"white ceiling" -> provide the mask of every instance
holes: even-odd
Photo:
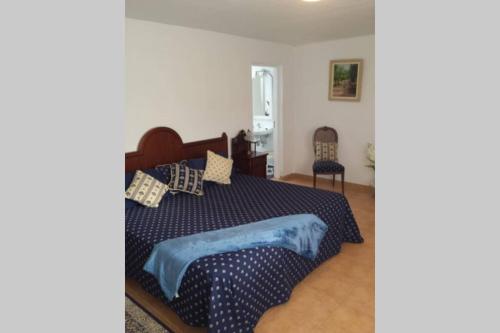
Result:
[[[126,0],[126,13],[127,17],[226,33],[230,34],[288,44],[296,45],[325,40],[365,35],[374,33],[374,0],[322,0],[318,2],[305,2],[301,0]]]

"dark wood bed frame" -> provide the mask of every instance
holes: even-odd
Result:
[[[175,130],[165,127],[156,127],[146,132],[140,140],[137,151],[125,153],[125,172],[130,172],[142,169],[152,168],[158,165],[176,162],[187,159],[199,158],[206,157],[207,150],[211,150],[219,153],[225,153],[228,157],[228,141],[226,133],[222,133],[221,137],[210,139],[186,143],[183,142],[180,136]],[[126,295],[144,310],[170,330],[176,333],[200,333],[208,331],[205,328],[193,327],[186,324],[165,303],[149,294],[134,280],[127,278],[125,288]]]
[[[210,139],[186,143],[183,142],[179,134],[173,129],[166,127],[156,127],[146,132],[140,140],[137,151],[133,152],[129,152],[125,154],[125,171],[128,172],[145,169],[152,168],[158,165],[171,163],[189,159],[206,157],[207,150],[211,150],[218,153],[225,153],[228,157],[228,141],[226,133],[222,133],[221,137]]]

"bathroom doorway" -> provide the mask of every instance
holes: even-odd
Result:
[[[253,128],[252,130],[257,141],[256,146],[256,152],[259,154],[267,153],[267,178],[277,177],[278,143],[278,129],[277,122],[279,118],[278,87],[278,68],[270,66],[252,66],[252,99],[253,121]]]

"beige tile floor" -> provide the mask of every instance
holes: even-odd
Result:
[[[305,332],[366,333],[374,332],[374,269],[375,265],[374,250],[374,235],[375,231],[374,216],[375,199],[373,191],[369,188],[346,183],[345,192],[365,241],[363,244],[343,244],[341,253],[327,261],[310,274],[295,288],[289,301],[285,304],[269,309],[260,320],[255,330],[256,333]],[[285,181],[299,185],[312,186],[312,178],[300,175],[287,176]],[[318,179],[318,188],[332,190],[332,180]],[[340,191],[340,182],[336,181],[335,190]]]
[[[343,244],[341,252],[321,265],[296,286],[289,301],[285,304],[274,307],[268,310],[260,320],[255,329],[255,333],[279,333],[283,332],[304,333],[369,333],[374,332],[374,239],[375,229],[374,218],[375,200],[373,192],[370,188],[347,183],[344,190],[365,240],[364,244]],[[177,333],[205,332],[205,329],[195,328],[184,324],[171,310],[158,300],[143,291],[139,285],[133,281],[126,280],[126,292],[156,317]],[[312,186],[312,177],[300,175],[290,175],[281,181],[307,186]],[[318,188],[332,190],[332,180],[318,179]],[[340,182],[336,181],[335,190],[340,191]]]

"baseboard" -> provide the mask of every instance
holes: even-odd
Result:
[[[280,180],[286,181],[289,180],[297,179],[310,180],[311,184],[313,183],[313,176],[299,173],[291,173],[280,177]],[[360,184],[345,181],[345,185],[351,187],[356,187],[358,188],[372,191],[373,187],[368,185]],[[317,177],[317,182],[331,182],[331,178],[329,178]]]

